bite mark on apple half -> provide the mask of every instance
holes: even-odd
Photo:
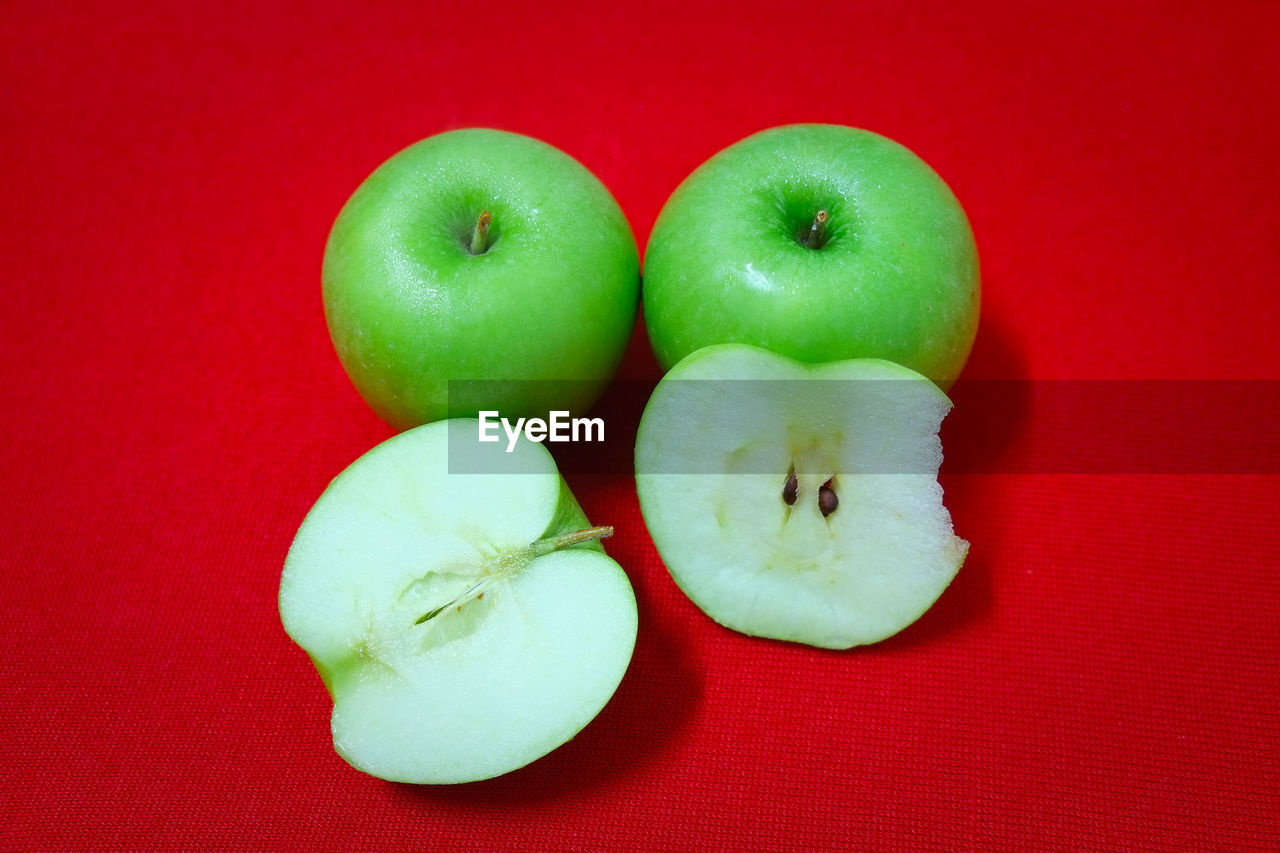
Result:
[[[477,421],[466,419],[434,423],[396,436],[364,455],[334,480],[304,520],[288,556],[281,581],[280,610],[285,629],[313,660],[334,701],[331,725],[335,750],[356,768],[388,780],[421,783],[454,783],[493,777],[528,764],[573,737],[599,712],[618,686],[630,660],[636,633],[635,598],[625,574],[598,544],[613,528],[589,525],[544,446],[524,440],[510,456],[493,445],[476,445]],[[451,440],[471,441],[466,453],[483,453],[486,469],[510,473],[449,474]]]
[[[745,344],[726,344],[699,349],[674,367],[656,388],[641,420],[636,449],[637,488],[642,512],[657,549],[677,585],[713,620],[743,633],[830,648],[847,648],[884,639],[917,620],[947,587],[967,555],[968,543],[954,534],[936,476],[942,457],[938,430],[952,403],[932,382],[897,364],[869,358],[811,366]]]

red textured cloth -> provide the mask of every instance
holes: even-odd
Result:
[[[614,700],[576,740],[525,769],[489,782],[443,789],[390,784],[353,771],[332,752],[326,694],[305,656],[284,636],[275,607],[279,570],[298,523],[331,476],[390,433],[359,400],[332,353],[321,314],[318,276],[327,229],[347,196],[378,163],[407,144],[449,127],[494,126],[538,136],[579,158],[613,190],[643,244],[666,195],[709,154],[757,129],[794,121],[831,121],[871,128],[909,145],[946,177],[971,216],[984,264],[983,322],[967,377],[1011,379],[1275,379],[1279,374],[1279,5],[1247,2],[1076,4],[1036,11],[1020,3],[654,3],[507,4],[8,4],[0,32],[0,242],[4,264],[0,509],[0,850],[391,850],[1280,849],[1280,538],[1276,474],[971,472],[943,478],[958,532],[973,543],[970,559],[937,606],[903,634],[875,647],[838,653],[748,638],[717,627],[679,593],[654,553],[628,476],[573,474],[570,481],[592,520],[619,528],[609,547],[634,582],[642,621],[634,661]],[[996,426],[1011,441],[1045,434],[1032,394]],[[622,374],[652,379],[658,371],[640,334]]]

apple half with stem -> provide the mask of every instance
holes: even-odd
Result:
[[[942,458],[938,429],[952,404],[934,383],[908,368],[873,358],[810,365],[745,344],[725,344],[700,349],[679,362],[656,387],[640,421],[636,447],[637,490],[643,517],[659,553],[678,586],[713,620],[743,633],[830,648],[845,648],[883,640],[920,618],[953,579],[968,552],[968,543],[955,536],[936,475]]]
[[[510,455],[499,445],[477,443],[477,420],[454,419],[416,428],[389,439],[358,459],[331,483],[303,521],[285,561],[278,602],[285,631],[310,656],[334,701],[331,723],[334,747],[353,767],[387,780],[420,783],[459,783],[497,776],[527,764],[569,740],[599,713],[619,685],[632,654],[637,628],[636,600],[625,573],[598,544],[613,528],[590,526],[544,446],[523,438]],[[485,455],[486,470],[506,470],[510,473],[450,473],[462,453]]]

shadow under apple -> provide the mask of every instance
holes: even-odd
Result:
[[[871,647],[878,650],[889,651],[926,645],[988,616],[992,606],[992,555],[1000,552],[999,525],[990,517],[999,493],[993,480],[1012,464],[1012,451],[1029,426],[1030,392],[1022,358],[998,318],[984,319],[966,374],[982,378],[960,379],[949,392],[955,407],[942,426],[944,461],[939,478],[956,533],[970,542],[970,551],[957,576],[929,610],[905,630]]]

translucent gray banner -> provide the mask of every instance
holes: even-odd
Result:
[[[1280,380],[961,380],[948,391],[954,407],[942,420],[940,436],[942,474],[1280,474]],[[661,451],[639,459],[639,474],[776,474],[782,454],[787,464],[829,466],[834,452],[850,474],[931,474],[936,460],[927,443],[945,404],[932,403],[933,388],[922,382],[887,380],[683,380],[664,383],[644,427],[661,436]],[[544,441],[564,473],[632,474],[638,470],[634,451],[641,416],[655,389],[654,382],[616,381],[588,412],[563,411],[560,430],[566,441]],[[491,415],[489,433],[500,441],[467,440],[468,431],[456,431],[450,446],[451,473],[519,473],[504,451],[511,435],[492,419],[505,417],[513,428],[521,416],[552,421],[551,412],[536,410]],[[476,402],[493,398],[494,384],[482,382],[449,383],[468,406],[454,408],[454,416],[475,416]],[[557,397],[573,382],[499,383],[504,390],[522,384],[522,399],[541,400],[553,385]],[[590,418],[574,432],[573,417]],[[826,456],[805,450],[828,445]]]

